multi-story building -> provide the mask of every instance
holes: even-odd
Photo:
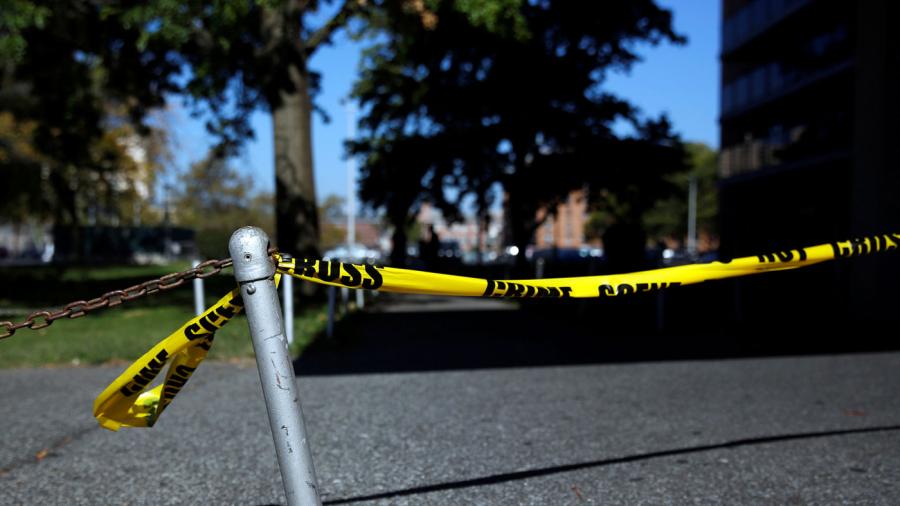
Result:
[[[721,249],[725,256],[736,256],[900,229],[900,160],[898,126],[900,119],[900,54],[895,24],[900,14],[900,2],[886,0],[723,0],[721,67],[721,126],[720,183]],[[900,261],[894,255],[823,267],[805,277],[791,277],[813,283],[805,289],[768,285],[786,292],[785,299],[810,297],[854,319],[891,316],[898,300],[893,284],[900,278]]]
[[[535,233],[534,243],[537,248],[579,248],[587,245],[585,238],[585,224],[587,220],[587,205],[585,191],[577,190],[569,193],[565,200],[557,204],[555,211],[551,216],[547,217],[547,210],[542,208],[537,211],[537,220],[542,223]]]
[[[448,223],[443,216],[439,209],[427,202],[421,205],[415,221],[421,226],[423,231],[432,225],[440,241],[449,242],[455,242],[463,253],[477,252],[481,247],[486,252],[498,253],[500,249],[501,229],[504,222],[502,209],[495,209],[488,212],[487,223],[479,223],[477,217],[469,213],[464,213],[463,222]]]

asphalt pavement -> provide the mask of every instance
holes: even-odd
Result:
[[[301,397],[322,496],[326,504],[536,504],[895,504],[900,496],[900,352],[792,357],[624,362],[559,365],[552,360],[521,366],[520,362],[436,361],[435,366],[390,373],[389,346],[375,371],[359,371],[363,359],[350,357],[347,373],[335,368],[333,350],[321,368],[305,376],[302,366],[313,358],[298,361]],[[249,363],[204,363],[154,428],[111,432],[98,428],[91,415],[92,399],[123,366],[0,370],[0,504],[282,504],[283,494],[256,369]],[[454,329],[472,315],[436,301],[409,308],[394,306],[376,317],[388,322],[404,311],[429,313],[435,326]],[[529,316],[497,305],[485,311],[508,311],[511,318],[528,322]],[[378,347],[363,339],[355,344],[365,353]],[[452,323],[435,320],[440,312],[448,312]],[[425,355],[443,349],[425,346]]]

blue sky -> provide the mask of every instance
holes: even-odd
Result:
[[[659,5],[673,10],[675,30],[689,37],[686,45],[637,46],[643,58],[629,73],[610,74],[607,78],[606,89],[628,100],[641,109],[644,114],[652,116],[665,112],[684,140],[703,142],[718,147],[718,63],[720,12],[720,0],[658,0]],[[322,74],[322,90],[316,98],[316,103],[327,112],[332,121],[325,123],[319,115],[314,116],[313,135],[313,150],[317,195],[320,200],[329,194],[348,195],[347,167],[343,152],[343,144],[348,131],[346,100],[356,76],[362,44],[350,40],[340,31],[331,46],[320,48],[311,61],[311,67]],[[274,186],[274,169],[271,120],[268,113],[258,112],[252,117],[252,125],[256,133],[255,139],[248,143],[243,156],[233,163],[240,171],[253,177],[256,188],[271,191]],[[169,119],[173,133],[176,165],[182,171],[193,161],[203,157],[211,140],[205,133],[201,120],[193,119],[183,110],[175,105]]]

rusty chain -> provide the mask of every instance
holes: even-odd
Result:
[[[74,319],[84,316],[90,312],[104,307],[114,307],[126,302],[148,295],[172,289],[181,285],[186,281],[197,278],[202,279],[215,275],[233,264],[231,258],[205,261],[190,269],[180,272],[173,273],[120,290],[113,290],[91,300],[79,300],[68,303],[62,309],[35,311],[21,322],[15,323],[8,321],[0,321],[0,340],[10,337],[18,330],[24,328],[35,330],[50,326],[54,321],[64,318]]]
[[[33,312],[20,323],[14,323],[10,321],[0,321],[0,340],[10,337],[15,334],[17,330],[24,328],[36,330],[48,327],[56,320],[64,318],[72,319],[79,318],[94,310],[106,307],[114,307],[126,302],[148,295],[172,289],[181,285],[186,281],[197,278],[202,279],[215,275],[232,265],[232,259],[208,260],[200,263],[196,266],[184,271],[173,273],[120,290],[113,290],[89,301],[81,300],[70,302],[57,311],[45,310]],[[267,251],[270,256],[275,257],[278,253],[277,248],[270,246]]]

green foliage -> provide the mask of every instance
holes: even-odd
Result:
[[[483,28],[489,32],[514,37],[524,41],[530,35],[526,20],[522,14],[521,8],[523,0],[495,0],[491,1],[479,0],[457,0],[451,3],[457,11],[467,17],[470,23],[474,26]],[[434,9],[443,0],[432,0],[429,5]]]
[[[321,216],[326,220],[334,222],[346,218],[345,207],[346,203],[344,198],[338,195],[330,194],[319,204],[319,215]]]
[[[49,7],[36,5],[32,2],[21,0],[1,0],[0,5],[0,61],[20,62],[23,57],[28,44],[22,34],[24,30],[33,28],[40,29],[44,27],[47,18],[51,12]]]
[[[320,230],[320,246],[323,251],[334,247],[342,243],[346,242],[346,225],[345,198],[333,194],[328,196],[319,204],[318,214],[322,219]]]
[[[449,1],[431,4],[436,24],[423,23],[421,13],[401,8],[385,16],[383,41],[366,53],[361,78],[354,92],[366,107],[361,138],[350,145],[351,151],[364,157],[361,197],[371,206],[384,208],[395,228],[400,231],[421,202],[428,200],[451,218],[458,215],[460,200],[472,194],[483,211],[492,204],[487,189],[498,182],[507,194],[506,211],[512,227],[512,242],[524,248],[538,225],[535,212],[542,207],[552,208],[573,189],[589,186],[592,202],[599,203],[614,196],[630,206],[624,218],[633,221],[673,188],[662,176],[683,166],[683,151],[666,118],[643,119],[634,107],[602,89],[606,71],[628,68],[640,59],[633,49],[636,42],[684,41],[671,27],[671,13],[650,1],[584,2],[481,2]],[[638,135],[621,139],[611,129],[616,120],[632,123]]]
[[[43,199],[37,198],[40,194],[42,183],[41,170],[42,156],[34,150],[30,141],[35,128],[34,122],[18,122],[11,113],[0,112],[0,167],[3,167],[3,176],[4,184],[0,186],[0,216],[9,217],[20,223],[31,217],[46,218],[46,206],[41,205]]]
[[[152,145],[160,141],[157,131],[140,121],[149,108],[164,104],[164,94],[174,90],[158,77],[178,68],[162,54],[139,56],[132,45],[139,32],[100,15],[99,3],[81,2],[77,8],[61,3],[7,2],[0,16],[5,28],[0,36],[0,45],[18,49],[0,54],[2,89],[0,93],[0,113],[11,119],[0,134],[0,150],[6,149],[7,158],[0,160],[4,174],[25,175],[28,184],[15,186],[16,197],[31,203],[30,209],[22,210],[21,206],[0,209],[4,216],[19,220],[25,217],[51,218],[58,224],[82,224],[89,216],[98,223],[136,222],[140,220],[147,206],[133,205],[135,199],[148,200],[147,189],[153,187],[153,172],[159,169]],[[138,160],[131,154],[137,140],[142,146],[146,160]],[[136,182],[145,187],[140,192],[135,189]]]
[[[271,194],[258,192],[253,189],[252,178],[242,176],[224,159],[212,156],[192,165],[190,169],[181,176],[175,199],[175,220],[177,224],[193,228],[196,232],[197,247],[204,258],[226,258],[228,241],[235,228],[251,225],[261,227],[269,234],[274,234],[273,198]]]
[[[0,368],[50,365],[55,364],[99,364],[115,361],[133,361],[193,316],[189,305],[179,306],[167,305],[156,307],[121,307],[102,311],[79,319],[59,321],[51,327],[31,332],[24,330],[12,338],[0,341]],[[208,356],[209,360],[243,358],[252,358],[254,354],[245,316],[241,315],[217,332],[214,344]],[[291,346],[291,354],[298,355],[325,329],[327,310],[322,304],[306,307],[295,319],[295,340]]]
[[[643,217],[646,228],[652,237],[672,237],[681,238],[686,236],[688,211],[688,189],[691,178],[696,178],[698,187],[697,198],[697,220],[698,230],[716,234],[718,211],[716,160],[717,152],[703,143],[687,143],[685,146],[688,157],[688,170],[669,175],[666,179],[679,190],[676,194],[657,202]]]
[[[90,181],[115,175],[117,164],[110,150],[98,145],[109,128],[110,113],[131,124],[138,135],[149,133],[148,111],[165,106],[172,97],[182,97],[196,115],[209,118],[205,128],[218,140],[215,157],[233,157],[254,134],[249,122],[250,113],[260,108],[275,110],[289,102],[301,119],[311,113],[307,92],[317,91],[318,75],[306,67],[309,56],[367,5],[364,1],[344,0],[334,17],[316,27],[307,18],[320,8],[320,1],[258,0],[155,0],[148,2],[129,2],[121,0],[86,0],[73,5],[61,1],[39,2],[4,0],[0,9],[0,110],[14,114],[17,122],[34,124],[30,141],[41,157],[44,182],[19,186],[30,189],[27,200],[42,201],[56,222],[77,224],[83,220],[82,203],[98,201]],[[294,225],[316,221],[315,208],[298,210],[295,202],[306,197],[293,188],[279,194],[283,221]],[[288,163],[278,156],[275,169],[287,178],[312,180],[312,167]],[[310,132],[280,132],[278,137],[308,155]],[[33,183],[35,170],[20,164],[14,168],[24,182]],[[301,76],[304,89],[299,90],[297,74]],[[299,96],[305,100],[283,100]],[[0,208],[8,216],[14,211]]]

